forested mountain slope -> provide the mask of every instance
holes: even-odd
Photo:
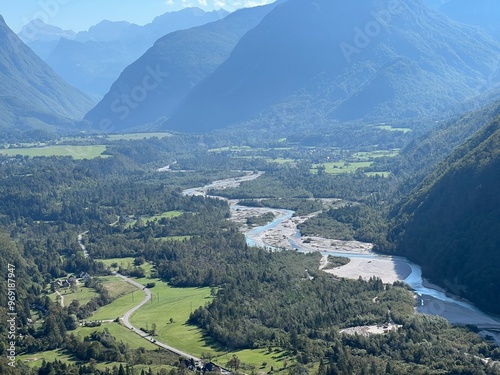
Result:
[[[395,245],[396,252],[407,257],[421,265],[425,276],[466,298],[476,303],[479,307],[500,314],[500,289],[498,265],[500,264],[500,235],[498,230],[500,221],[500,196],[498,192],[498,183],[500,179],[500,116],[498,116],[473,137],[461,146],[414,190],[395,216],[389,238]]]
[[[126,68],[101,101],[84,117],[93,123],[96,129],[118,131],[155,121],[162,117],[170,116],[173,110],[192,88],[216,69],[227,58],[238,41],[247,31],[259,23],[262,19],[275,5],[271,4],[266,6],[240,10],[219,21],[198,27],[171,33],[158,40],[143,56]]]
[[[51,68],[45,63],[11,31],[0,15],[0,129],[10,129],[21,130],[36,128],[69,127],[73,126],[72,120],[82,118],[84,114],[94,104],[90,98],[68,84],[55,74]]]
[[[477,95],[497,73],[500,47],[493,38],[475,28],[460,25],[429,9],[419,0],[400,2],[395,7],[382,0],[361,0],[346,2],[323,0],[289,0],[274,9],[261,23],[242,38],[229,58],[212,75],[197,86],[163,126],[167,129],[197,132],[210,130],[258,118],[264,113],[274,112],[277,117],[288,111],[297,111],[304,102],[309,112],[313,111],[327,119],[344,121],[353,120],[386,121],[390,119],[406,119],[446,112],[451,107]],[[268,126],[264,120],[261,127]]]
[[[409,143],[392,162],[390,169],[394,175],[404,180],[403,188],[407,194],[438,166],[438,164],[446,159],[453,151],[458,146],[462,145],[468,138],[472,136],[487,123],[490,122],[500,115],[500,101],[497,100],[488,105],[474,111],[469,112],[453,118],[443,123],[436,128],[428,132],[423,136],[416,139]]]

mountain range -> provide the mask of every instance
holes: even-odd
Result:
[[[459,25],[425,7],[420,0],[401,1],[396,9],[388,9],[386,2],[378,0],[360,0],[346,3],[323,0],[289,0],[275,9],[241,39],[228,59],[212,74],[191,92],[161,128],[165,129],[201,132],[257,118],[275,106],[282,106],[300,95],[326,117],[343,121],[362,119],[372,121],[421,117],[440,112],[479,93],[499,70],[500,45],[492,38],[476,29]]]
[[[92,27],[87,31],[76,33],[45,24],[40,20],[34,20],[24,27],[19,36],[63,78],[77,88],[92,95],[101,97],[107,92],[124,68],[138,58],[161,37],[171,32],[201,25],[222,19],[229,13],[223,10],[206,12],[198,8],[186,8],[180,11],[166,13],[155,18],[151,23],[141,26],[127,22],[114,22],[105,20]]]
[[[27,46],[23,43],[13,31],[9,29],[1,15],[0,17],[0,128],[4,133],[22,131],[30,129],[40,129],[53,130],[57,128],[71,129],[76,121],[80,121],[83,116],[95,103],[92,99],[68,84],[63,80]]]
[[[177,106],[193,88],[207,77],[228,58],[240,38],[259,23],[276,5],[275,4],[239,10],[218,21],[194,28],[171,33],[158,40],[143,56],[126,68],[101,101],[84,118],[93,123],[96,130],[103,130],[109,128],[118,131],[141,126],[146,123],[169,117]]]
[[[300,112],[301,103],[307,106],[307,112],[327,121],[364,121],[368,122],[409,119],[450,114],[450,109],[489,89],[499,82],[500,43],[479,29],[459,24],[440,14],[427,8],[421,0],[410,0],[391,8],[382,0],[359,0],[347,3],[322,0],[287,0],[274,5],[263,18],[246,29],[231,30],[239,23],[227,21],[223,34],[237,34],[216,59],[204,52],[208,42],[211,50],[218,51],[213,45],[227,40],[212,41],[205,37],[200,45],[193,41],[193,32],[205,33],[203,28],[178,32],[161,40],[140,59],[125,70],[102,101],[86,117],[98,129],[100,119],[111,119],[114,129],[120,131],[146,125],[156,129],[194,132],[205,132],[224,127],[276,116],[285,111]],[[140,105],[121,103],[144,78],[147,67],[154,68],[158,63],[170,77],[140,98]],[[192,63],[204,55],[205,64]],[[186,79],[179,90],[181,77]]]

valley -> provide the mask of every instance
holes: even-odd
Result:
[[[80,2],[36,2],[0,4],[0,269],[5,270],[0,285],[0,374],[10,375],[470,375],[500,375],[500,194],[500,71],[499,6],[492,0],[374,0],[152,1],[145,3],[110,0],[82,9]]]
[[[78,313],[99,332],[110,332],[118,340],[129,343],[131,351],[143,347],[152,352],[159,346],[195,360],[207,358],[227,369],[234,365],[233,357],[249,371],[267,372],[272,368],[285,372],[288,366],[315,368],[318,362],[297,357],[286,338],[276,339],[266,333],[271,351],[256,336],[254,344],[247,344],[246,333],[240,332],[219,338],[198,320],[203,309],[212,308],[229,288],[223,283],[234,282],[232,274],[265,266],[258,258],[250,261],[247,256],[284,258],[280,261],[293,273],[287,277],[298,282],[324,280],[335,291],[336,283],[349,280],[363,290],[376,280],[395,287],[401,295],[392,307],[394,317],[403,330],[408,328],[406,321],[414,311],[444,317],[455,324],[478,326],[483,337],[497,338],[498,321],[471,306],[425,284],[419,267],[402,257],[375,253],[372,242],[346,238],[341,229],[338,237],[321,236],[322,220],[331,220],[331,212],[348,212],[371,205],[365,198],[395,183],[395,176],[369,176],[365,168],[390,165],[387,160],[400,157],[396,150],[375,150],[369,151],[289,146],[283,139],[277,148],[245,147],[237,150],[196,146],[197,138],[131,135],[117,139],[83,138],[78,142],[106,144],[106,158],[87,158],[40,156],[19,159],[16,176],[22,176],[36,165],[49,174],[34,173],[28,181],[52,179],[59,173],[67,174],[73,168],[88,168],[84,175],[70,173],[72,189],[63,188],[69,179],[59,180],[55,193],[73,196],[64,212],[44,197],[38,216],[31,209],[22,214],[38,219],[40,229],[56,238],[62,235],[50,228],[62,220],[80,235],[79,246],[63,257],[62,268],[89,271],[105,287],[91,286],[88,295],[79,296],[60,290],[65,302],[53,297],[63,310],[76,307],[72,298],[79,300]],[[353,160],[362,158],[372,164],[339,173],[315,173],[311,166],[336,157]],[[384,324],[382,310],[367,316],[345,315],[343,322],[332,322],[328,329],[345,329]],[[53,352],[49,350],[22,355],[24,363],[40,367],[40,358],[51,358]],[[144,162],[144,156],[132,152],[131,148],[155,147],[146,169],[134,160]],[[92,203],[93,208],[81,211],[80,206],[88,208],[87,187],[98,190],[101,203]],[[132,283],[136,289],[113,286],[118,281],[112,272],[117,272]],[[346,265],[328,267],[328,256],[351,259]],[[176,368],[177,364],[154,360],[150,365],[158,370]],[[366,303],[382,298],[379,288],[377,293],[364,291]],[[399,290],[401,282],[408,283],[418,298]],[[75,329],[82,335],[93,335],[90,326]],[[95,303],[102,299],[104,289],[110,293],[107,301]],[[69,253],[84,249],[81,259]],[[300,229],[304,224],[310,233],[301,236]],[[82,363],[62,356],[69,365]],[[145,365],[140,357],[135,362],[138,369]],[[243,250],[240,261],[229,260]],[[245,309],[235,315],[247,320]],[[77,212],[81,216],[79,225],[72,218]],[[122,200],[116,201],[116,191],[122,191]],[[59,212],[55,220],[50,220],[52,210]],[[253,279],[238,278],[238,283],[246,283]],[[194,148],[204,157],[192,156]],[[252,158],[242,157],[242,152],[252,154]],[[290,163],[275,162],[280,159],[290,159]],[[104,167],[110,171],[103,176],[100,172]],[[255,305],[270,303],[256,299]],[[311,155],[307,166],[302,158]],[[258,245],[266,250],[251,249]]]

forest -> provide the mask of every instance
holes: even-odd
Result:
[[[301,228],[303,233],[378,241],[387,229],[384,210],[398,178],[371,177],[361,172],[334,175],[311,172],[312,158],[282,165],[259,158],[241,158],[231,153],[209,151],[213,144],[200,146],[197,137],[181,137],[180,141],[165,139],[108,142],[105,158],[75,160],[68,157],[1,157],[0,162],[0,190],[4,198],[0,202],[0,264],[5,270],[8,263],[16,265],[19,327],[23,340],[18,343],[19,353],[37,353],[59,347],[82,362],[49,361],[34,369],[22,362],[14,370],[5,361],[7,329],[0,326],[1,372],[7,374],[115,374],[156,373],[152,371],[138,371],[125,364],[169,365],[171,374],[186,373],[179,361],[160,352],[130,349],[102,330],[80,338],[72,334],[79,322],[113,300],[98,281],[110,273],[103,263],[104,259],[131,257],[154,265],[151,283],[159,279],[174,287],[211,287],[214,292],[214,300],[191,313],[190,324],[201,329],[217,348],[283,350],[293,359],[277,372],[295,374],[409,374],[472,373],[499,374],[498,369],[484,364],[480,358],[500,359],[500,350],[494,345],[484,341],[470,329],[453,327],[441,318],[414,314],[414,300],[411,291],[402,283],[384,285],[378,278],[366,281],[338,279],[318,271],[319,255],[291,252],[270,252],[248,246],[237,225],[229,220],[230,210],[226,201],[199,196],[182,195],[182,190],[219,179],[241,175],[241,170],[263,170],[266,174],[239,187],[211,193],[238,199],[245,205],[292,209],[301,214],[323,211],[315,218],[305,222]],[[93,277],[86,285],[98,294],[85,304],[69,303],[63,307],[48,297],[51,281],[84,271]],[[368,325],[383,325],[389,322],[401,325],[397,331],[378,336],[350,336],[340,332],[344,328]],[[319,198],[343,199],[347,203],[326,210]],[[84,257],[76,239],[79,234],[88,231],[84,243],[91,257]],[[1,279],[0,313],[5,314],[6,282]],[[116,360],[122,364],[104,369],[95,365]],[[144,276],[137,267],[121,271],[133,276]],[[171,164],[174,172],[157,172],[158,167]],[[256,217],[248,224],[260,224],[271,217]],[[280,150],[281,157],[291,156]]]

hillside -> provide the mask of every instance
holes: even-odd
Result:
[[[74,86],[87,93],[101,97],[108,92],[111,85],[118,77],[125,67],[138,58],[152,46],[156,40],[171,32],[198,26],[224,18],[228,14],[225,10],[206,12],[198,8],[186,8],[179,11],[166,13],[155,18],[152,22],[142,26],[122,21],[111,21],[105,20],[85,31],[72,35],[63,35],[55,40],[47,38],[48,30],[52,31],[51,37],[57,37],[58,33],[48,25],[38,27],[28,43],[54,70],[58,74]]]
[[[490,37],[473,28],[458,25],[447,18],[427,9],[420,0],[407,1],[394,9],[387,9],[387,3],[380,0],[361,0],[354,2],[333,2],[325,0],[291,0],[275,8],[256,28],[245,35],[235,48],[229,59],[190,93],[168,121],[164,123],[163,128],[196,132],[207,131],[253,119],[270,112],[279,115],[288,104],[298,101],[308,103],[308,109],[315,111],[326,119],[345,121],[356,120],[381,121],[416,118],[445,112],[452,106],[476,95],[488,85],[498,68],[500,45]]]
[[[500,314],[500,300],[498,276],[498,264],[500,264],[500,237],[498,233],[498,223],[500,219],[500,197],[498,193],[498,182],[500,178],[500,118],[498,114],[500,103],[497,103],[496,118],[460,147],[448,158],[412,192],[395,216],[389,238],[395,245],[396,252],[407,257],[421,265],[425,276],[454,292],[474,302],[481,308]],[[481,118],[485,113],[479,112],[476,118]]]
[[[495,0],[477,0],[473,1],[467,0],[451,0],[443,5],[438,9],[451,18],[459,22],[472,25],[478,26],[497,38],[500,39],[500,25],[499,21],[500,17],[500,3]]]
[[[173,110],[192,88],[210,74],[227,58],[238,41],[247,31],[257,25],[274,6],[272,5],[240,10],[219,21],[198,27],[172,33],[160,39],[140,58],[125,69],[102,100],[84,117],[93,123],[96,129],[118,131],[155,121],[162,117],[169,117]],[[145,78],[151,75],[151,71],[158,72],[153,75],[152,88],[146,90],[144,82]],[[147,94],[129,103],[126,99],[143,92]],[[108,124],[102,128],[101,124]]]
[[[46,24],[42,19],[34,19],[23,27],[21,31],[18,35],[22,41],[26,44],[40,57],[44,60],[46,60],[50,54],[55,48],[61,38],[74,39],[77,34],[71,30],[64,30],[56,26]]]
[[[13,129],[20,131],[36,128],[51,129],[71,126],[74,120],[80,120],[93,103],[91,99],[68,84],[64,81],[11,31],[0,15],[0,129]]]
[[[462,145],[468,138],[472,136],[487,123],[493,120],[500,115],[500,108],[498,100],[500,97],[500,91],[494,91],[489,94],[478,99],[490,104],[483,106],[483,107],[452,118],[446,121],[409,143],[392,162],[390,167],[391,173],[405,181],[405,192],[408,193],[436,168],[438,164],[446,159],[453,151],[458,146]]]

